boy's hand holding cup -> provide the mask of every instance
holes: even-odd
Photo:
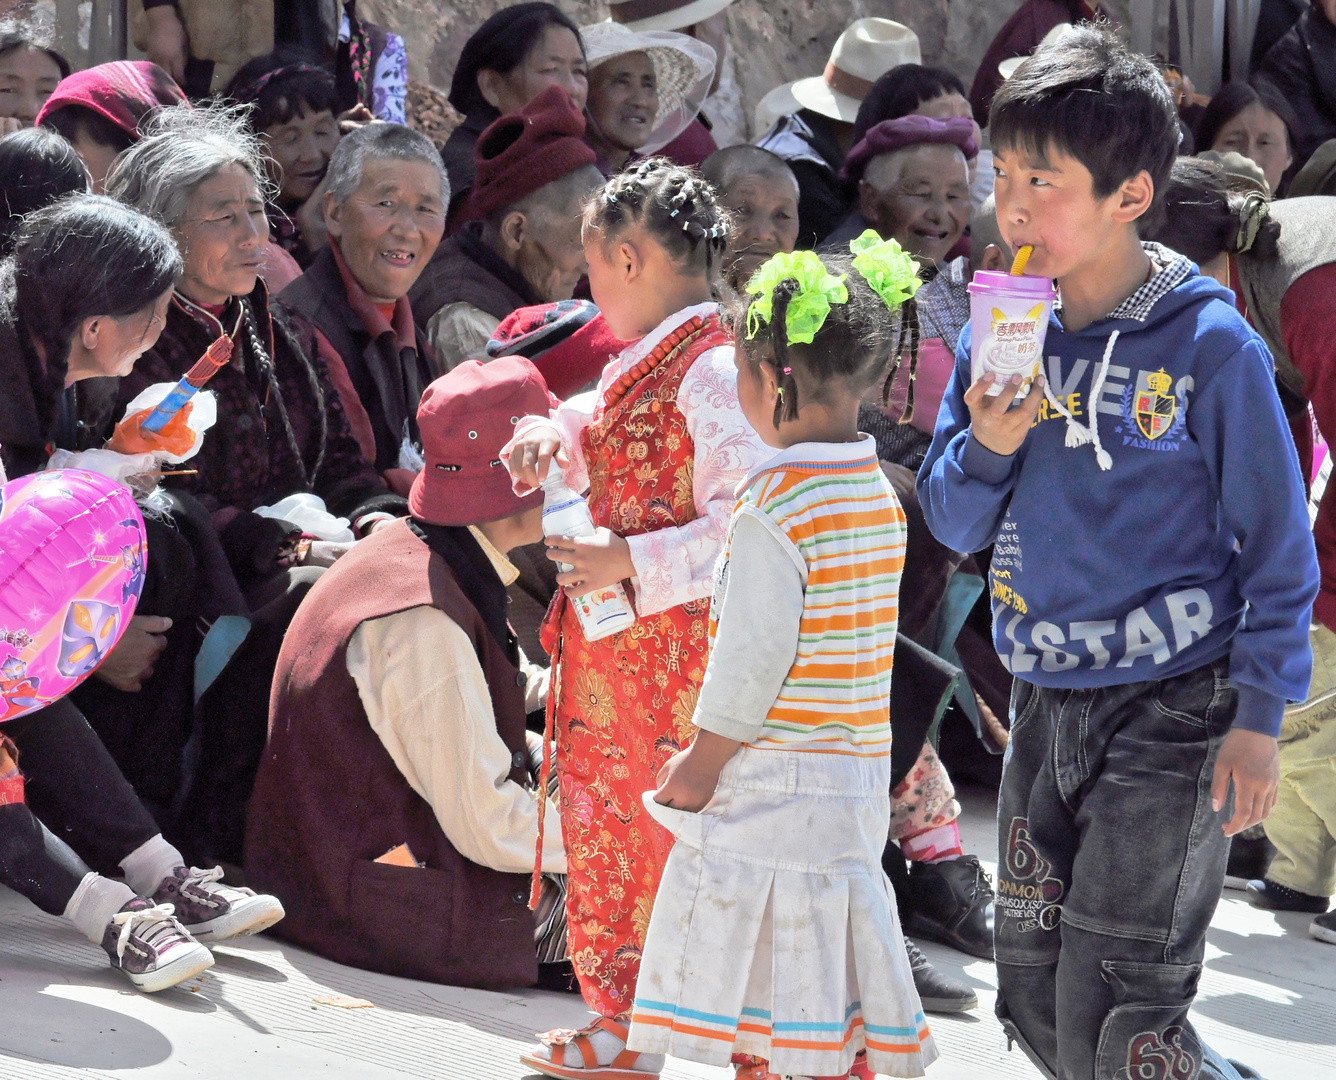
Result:
[[[1022,273],[1032,250],[1028,244],[1020,249],[1009,273],[978,271],[970,285],[972,384],[964,399],[970,411],[973,437],[987,450],[1008,457],[1020,448],[1037,415],[1043,390],[1042,351],[1055,293],[1051,280]]]

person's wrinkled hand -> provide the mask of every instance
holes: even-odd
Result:
[[[1234,787],[1234,815],[1223,827],[1226,835],[1233,836],[1266,819],[1275,804],[1279,782],[1279,763],[1277,738],[1237,727],[1230,730],[1223,742],[1214,767],[1211,789],[1213,811],[1219,813],[1225,805],[1231,779]]]
[[[629,544],[624,538],[600,526],[592,536],[574,537],[547,537],[544,542],[547,547],[547,557],[554,562],[567,564],[572,568],[556,574],[556,582],[566,589],[568,595],[577,596],[612,586],[635,575]]]
[[[971,429],[974,439],[987,449],[1006,458],[1019,450],[1036,418],[1043,395],[1043,375],[1036,378],[1027,397],[1012,409],[1012,405],[1024,381],[1018,373],[1003,382],[1003,390],[993,398],[986,393],[998,380],[993,373],[987,372],[970,387],[963,399],[971,414]]]
[[[341,557],[353,548],[353,542],[334,542],[317,540],[312,542],[301,562],[302,566],[330,567]]]
[[[564,472],[571,466],[559,433],[555,427],[543,426],[537,427],[513,444],[507,463],[511,475],[529,490],[539,488],[553,461]]]
[[[15,132],[23,130],[23,121],[17,117],[0,117],[0,136],[11,134]]]
[[[138,692],[154,672],[154,664],[168,644],[164,633],[172,627],[172,619],[165,617],[136,615],[131,618],[120,640],[93,675],[116,689],[126,692]]]
[[[338,116],[340,135],[347,135],[361,127],[374,122],[375,118],[373,114],[364,103],[359,102],[351,108],[345,111]]]
[[[882,471],[891,485],[901,503],[917,503],[916,486],[916,474],[911,470],[903,466],[883,460],[879,463]]]
[[[185,28],[174,5],[166,4],[147,9],[145,13],[147,24],[145,52],[149,60],[165,69],[178,84],[183,84],[185,79],[185,68],[189,53],[188,38]]]
[[[322,178],[310,196],[293,212],[292,217],[307,249],[315,253],[327,245],[327,229],[324,210],[324,200],[328,189],[327,176]]]

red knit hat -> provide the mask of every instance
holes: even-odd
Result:
[[[475,220],[515,203],[546,185],[563,177],[582,166],[595,164],[598,155],[583,140],[586,122],[569,95],[559,86],[551,86],[533,99],[523,108],[492,123],[479,137],[474,152],[476,173],[468,207],[468,217]]]
[[[426,387],[416,415],[426,464],[414,481],[408,499],[410,513],[426,523],[441,525],[474,525],[505,518],[542,503],[541,491],[520,498],[514,494],[509,473],[498,457],[500,450],[513,436],[516,423],[526,415],[548,415],[556,404],[535,365],[521,357],[503,357],[485,364],[473,359],[464,362]]]

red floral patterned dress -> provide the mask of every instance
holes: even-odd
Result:
[[[564,839],[568,855],[568,950],[587,1003],[603,1016],[618,1018],[630,1013],[652,904],[673,838],[645,812],[640,794],[656,787],[658,770],[691,738],[691,719],[706,665],[708,596],[639,617],[628,630],[592,643],[583,636],[573,607],[559,593],[544,626],[544,644],[554,659],[554,691],[549,701],[549,723],[554,733]],[[648,373],[611,383],[603,407],[579,438],[591,481],[588,499],[594,523],[625,537],[682,526],[699,516],[693,497],[694,443],[677,402],[682,380],[698,357],[711,348],[731,343],[714,318],[694,318],[665,338],[650,357],[663,357]]]

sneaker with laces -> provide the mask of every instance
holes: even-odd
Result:
[[[956,1013],[975,1009],[978,1005],[977,993],[970,987],[947,976],[938,970],[918,948],[912,940],[904,939],[909,959],[915,987],[925,1012],[942,1014]]]
[[[106,928],[102,943],[113,967],[119,969],[139,989],[151,993],[177,985],[211,967],[215,961],[209,950],[197,942],[173,915],[171,904],[154,904],[142,897],[135,897],[113,916]]]
[[[160,884],[153,896],[154,902],[173,904],[178,921],[199,941],[218,942],[263,931],[281,920],[285,913],[279,899],[266,894],[258,894],[248,888],[227,886],[220,883],[223,873],[221,866],[206,870],[180,866]]]

